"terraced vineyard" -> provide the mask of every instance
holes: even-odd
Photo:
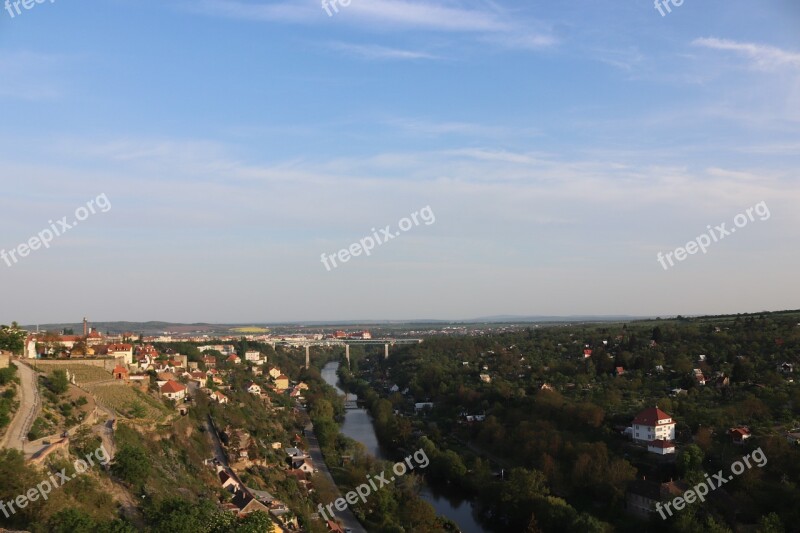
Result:
[[[143,419],[156,422],[161,422],[172,412],[160,402],[134,388],[118,383],[104,383],[92,385],[86,387],[95,397],[98,403],[126,417],[136,419]]]
[[[40,366],[40,370],[45,372],[49,375],[56,370],[69,370],[70,374],[74,374],[79,385],[85,385],[102,381],[107,381],[113,378],[112,374],[102,368],[87,365],[71,363],[65,363],[61,364],[53,364],[45,366]]]

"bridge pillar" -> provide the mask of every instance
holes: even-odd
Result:
[[[345,344],[345,356],[348,364],[348,368],[350,368],[350,346],[349,344]]]
[[[306,353],[305,358],[306,356],[305,368],[308,369],[310,368],[310,345],[305,345]]]
[[[389,345],[388,343],[384,345],[385,349],[385,359],[388,359],[389,357]]]

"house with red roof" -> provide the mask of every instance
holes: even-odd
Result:
[[[652,441],[660,440],[669,441],[674,441],[676,423],[670,415],[661,410],[657,407],[642,410],[633,420],[633,440],[639,442],[648,444]]]
[[[655,453],[660,455],[675,454],[675,443],[670,440],[654,440],[648,443],[648,452]]]
[[[229,399],[222,393],[218,391],[213,391],[210,395],[211,399],[216,402],[220,404],[225,404],[229,403]]]
[[[126,364],[133,364],[134,359],[133,354],[133,346],[130,344],[109,344],[107,347],[107,352],[108,356],[113,357],[124,357]]]
[[[161,395],[169,399],[174,400],[180,400],[185,398],[186,394],[186,387],[179,383],[172,380],[168,380],[160,389]]]
[[[738,444],[744,444],[744,442],[752,436],[749,428],[745,427],[740,427],[736,428],[729,429],[729,434],[731,437],[733,443]]]

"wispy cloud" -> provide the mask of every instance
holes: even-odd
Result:
[[[754,65],[760,69],[771,70],[786,66],[796,68],[800,68],[800,53],[785,50],[772,46],[760,44],[738,42],[730,40],[715,38],[698,38],[693,41],[693,45],[717,50],[730,51],[735,52],[746,57],[751,60]]]
[[[478,36],[481,41],[505,48],[537,50],[557,44],[557,39],[547,32],[530,28],[539,26],[538,22],[529,20],[522,21],[495,6],[478,8],[460,1],[442,2],[423,2],[407,0],[354,0],[345,8],[340,5],[335,23],[358,27],[370,32],[381,30],[407,30],[472,34]],[[187,10],[202,14],[254,21],[318,24],[334,22],[321,7],[318,0],[299,0],[292,2],[251,3],[240,0],[201,0],[183,4]],[[406,59],[410,58],[430,58],[417,51],[413,57],[404,51],[395,54],[390,50],[366,50],[367,55],[383,58]]]
[[[387,47],[376,45],[362,45],[338,42],[334,42],[329,45],[332,49],[340,51],[366,59],[373,60],[412,60],[425,59],[430,60],[443,58],[426,52]]]
[[[441,4],[434,2],[424,3],[401,0],[355,0],[348,9],[348,14],[352,12],[353,16],[367,20],[393,24],[393,25],[423,29],[455,31],[480,32],[489,32],[500,31],[509,29],[509,24],[503,20],[494,12],[484,10],[468,9]]]
[[[622,70],[630,71],[641,64],[645,58],[643,54],[634,47],[627,49],[603,49],[597,48],[593,50],[596,58],[600,61],[607,64]]]

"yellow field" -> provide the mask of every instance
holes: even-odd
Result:
[[[129,386],[119,383],[96,384],[87,388],[100,404],[130,418],[138,418],[158,422],[171,412],[163,404],[152,397],[141,392]],[[136,404],[143,406],[141,416],[134,417],[133,409]]]
[[[270,329],[259,327],[239,327],[237,328],[231,328],[231,331],[239,333],[251,334],[264,333],[268,333]]]

